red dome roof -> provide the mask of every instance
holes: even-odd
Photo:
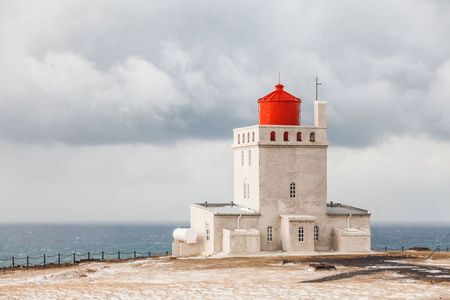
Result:
[[[293,96],[283,90],[284,85],[278,84],[275,91],[258,100],[259,106],[259,125],[292,125],[296,126],[300,125],[300,109],[301,99]]]
[[[284,91],[283,88],[284,86],[281,84],[275,85],[276,89],[276,90],[262,98],[258,99],[258,103],[265,102],[279,101],[282,102],[297,102],[302,103],[301,99],[294,96]]]

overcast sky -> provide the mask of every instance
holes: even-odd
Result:
[[[320,98],[328,101],[329,148],[328,153],[328,200],[372,210],[372,221],[450,222],[450,1],[160,1],[0,1],[0,208],[0,222],[121,222],[188,221],[190,202],[230,202],[233,196],[232,151],[232,128],[258,124],[257,99],[273,91],[279,72],[286,91],[302,99],[302,124],[311,125],[316,71],[323,83],[319,92]]]

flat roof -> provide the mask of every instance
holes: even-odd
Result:
[[[247,216],[260,216],[259,212],[250,208],[234,204],[232,205],[230,201],[229,203],[192,203],[191,206],[199,209],[211,212],[215,215],[228,216],[240,216],[238,215]]]
[[[327,215],[351,215],[349,214],[356,215],[369,215],[372,213],[368,210],[362,209],[343,204],[339,203],[335,203],[331,202],[332,203],[327,203]]]

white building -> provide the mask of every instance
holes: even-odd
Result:
[[[226,203],[191,203],[191,235],[189,241],[183,239],[180,229],[174,231],[173,256],[209,255],[215,253],[249,253],[263,251],[312,252],[317,251],[340,251],[349,252],[370,251],[370,211],[332,202],[327,203],[327,149],[329,145],[327,138],[327,103],[323,101],[314,101],[314,126],[302,126],[300,120],[300,99],[293,96],[283,90],[283,85],[279,84],[274,92],[258,100],[259,106],[259,125],[234,129],[234,141],[232,147],[234,154],[234,200]],[[197,232],[197,239],[192,239],[192,232]]]

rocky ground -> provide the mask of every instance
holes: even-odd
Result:
[[[149,299],[325,299],[450,299],[450,253],[437,253],[427,260],[428,253],[398,252],[369,254],[369,255],[276,256],[266,257],[201,258],[193,259],[171,259],[167,257],[148,258],[134,261],[106,262],[95,262],[63,267],[8,269],[0,270],[0,299]],[[317,271],[309,266],[313,263],[334,265],[335,269]]]

